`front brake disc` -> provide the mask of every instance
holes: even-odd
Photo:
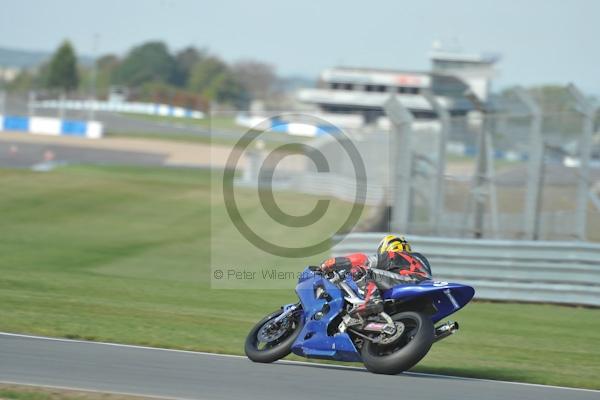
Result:
[[[289,326],[289,322],[288,318],[285,318],[277,323],[268,323],[262,326],[257,335],[258,341],[265,343],[269,343],[281,338],[287,331]]]

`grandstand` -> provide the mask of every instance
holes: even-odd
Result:
[[[327,69],[322,72],[316,88],[301,89],[298,93],[298,98],[301,102],[315,107],[325,117],[331,120],[348,122],[352,125],[377,124],[386,123],[382,106],[391,94],[396,94],[398,98],[412,113],[416,119],[432,119],[436,115],[423,94],[428,91],[454,116],[464,116],[475,107],[465,94],[469,90],[484,102],[488,99],[494,72],[494,65],[500,59],[496,56],[474,54],[436,49],[430,53],[431,71],[412,71],[371,68],[336,67]]]

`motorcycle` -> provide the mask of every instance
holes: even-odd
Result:
[[[384,303],[383,312],[362,318],[350,316],[349,311],[365,302],[359,295],[360,291],[350,275],[343,272],[322,273],[318,267],[309,266],[301,273],[296,288],[300,302],[286,305],[279,310],[268,315],[254,326],[248,334],[245,344],[245,352],[248,358],[254,362],[271,363],[293,353],[303,357],[352,362],[362,362],[369,371],[380,374],[397,374],[413,367],[427,354],[433,344],[455,333],[459,328],[458,323],[450,321],[434,326],[441,320],[464,307],[474,296],[475,291],[472,287],[456,283],[441,282],[429,280],[414,284],[385,285],[385,275],[390,272],[373,269]]]

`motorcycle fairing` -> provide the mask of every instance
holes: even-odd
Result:
[[[304,326],[298,337],[292,346],[292,352],[301,356],[315,358],[333,359],[341,361],[361,361],[361,358],[351,339],[347,333],[336,332],[332,337],[328,333],[328,326],[342,311],[344,303],[344,296],[341,289],[327,280],[307,269],[303,273],[301,278],[296,288],[296,292],[302,304],[304,315]],[[323,298],[317,298],[316,292],[318,287],[324,289],[330,297],[329,301]]]
[[[419,298],[429,298],[437,311],[431,317],[432,321],[435,323],[464,307],[474,296],[475,290],[469,286],[456,283],[426,281],[415,285],[409,285],[403,284],[395,286],[382,294],[383,299],[392,299],[402,301],[407,301]]]

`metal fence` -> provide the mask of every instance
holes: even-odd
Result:
[[[523,90],[516,90],[493,109],[479,105],[477,110],[464,116],[451,116],[439,106],[435,106],[441,126],[429,134],[439,136],[436,141],[415,131],[413,118],[403,110],[400,103],[390,99],[385,108],[392,122],[391,136],[400,138],[397,143],[409,148],[400,149],[396,153],[404,159],[398,162],[394,172],[391,205],[395,213],[390,220],[389,229],[418,234],[460,237],[515,239],[598,239],[598,208],[590,207],[599,203],[592,183],[600,176],[597,168],[592,168],[591,157],[594,153],[594,119],[596,110],[574,86],[568,88],[570,95],[556,112],[543,111],[533,97]],[[414,172],[427,167],[427,163],[431,166],[429,174]]]
[[[456,239],[418,236],[410,236],[409,239],[414,249],[426,255],[432,264],[434,279],[448,281],[459,282],[471,285],[476,289],[476,298],[494,300],[527,301],[600,306],[600,245],[577,242],[565,242]],[[372,253],[377,243],[385,233],[354,233],[347,236],[332,249],[333,257],[355,252]]]
[[[569,87],[570,97],[555,111],[544,111],[532,96],[523,90],[516,90],[493,108],[482,105],[465,115],[452,115],[440,105],[435,97],[425,94],[436,114],[433,120],[418,120],[392,95],[383,106],[389,123],[345,130],[345,140],[356,146],[366,167],[365,182],[357,182],[351,163],[337,140],[331,136],[319,137],[309,144],[327,157],[331,171],[326,175],[318,172],[309,159],[302,171],[281,175],[286,177],[273,187],[291,188],[315,194],[332,195],[350,201],[357,185],[367,186],[367,205],[389,209],[386,220],[374,221],[370,229],[397,231],[414,234],[451,237],[544,240],[600,240],[600,202],[594,182],[600,179],[600,168],[595,167],[600,148],[594,128],[595,109],[575,87]]]

